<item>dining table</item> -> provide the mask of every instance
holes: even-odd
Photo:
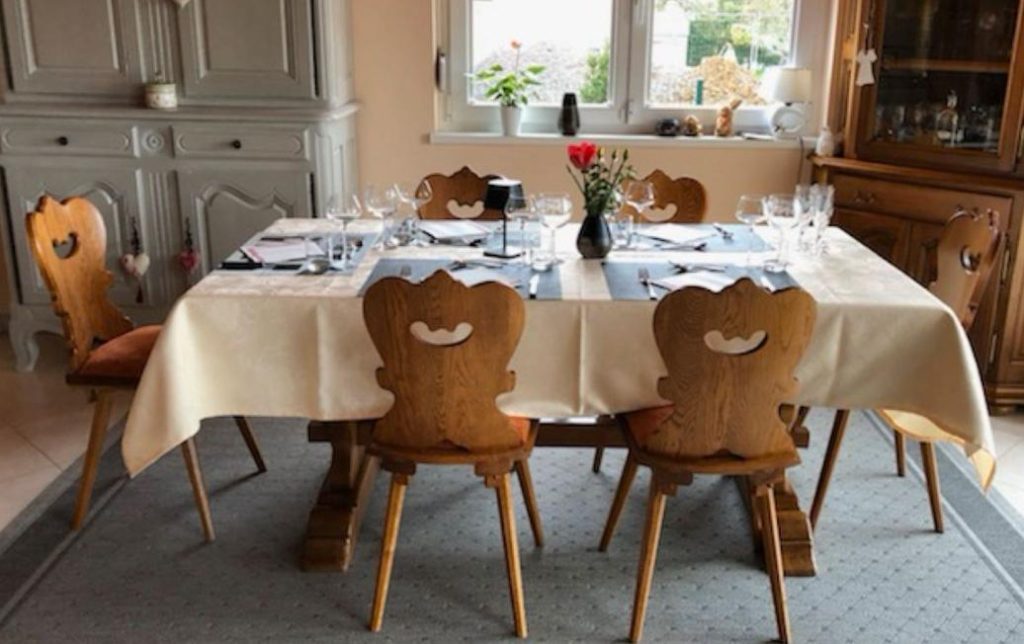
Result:
[[[372,281],[393,275],[418,280],[439,269],[477,281],[499,273],[525,298],[526,326],[509,368],[516,373],[515,388],[497,399],[505,413],[542,420],[537,446],[624,446],[619,428],[606,420],[619,413],[666,404],[657,393],[657,380],[667,374],[654,340],[652,317],[659,298],[682,283],[671,279],[684,273],[694,286],[721,284],[724,276],[748,276],[770,289],[798,286],[815,298],[817,313],[812,339],[798,367],[799,393],[789,402],[796,406],[872,410],[914,438],[952,442],[962,447],[986,489],[995,473],[993,436],[976,360],[967,336],[953,312],[927,290],[837,227],[824,230],[822,252],[794,250],[784,273],[768,274],[758,267],[775,255],[774,232],[767,227],[672,225],[693,243],[664,243],[643,235],[660,227],[639,227],[633,238],[650,241],[612,250],[605,259],[582,259],[575,248],[579,225],[571,223],[554,232],[559,263],[542,271],[517,258],[496,267],[485,255],[488,243],[408,243],[381,248],[373,243],[381,224],[364,218],[350,224],[347,235],[354,249],[348,268],[306,275],[291,265],[262,266],[243,253],[204,276],[178,301],[167,318],[132,403],[123,434],[123,458],[132,477],[198,432],[203,419],[227,416],[297,417],[309,420],[308,440],[331,444],[332,455],[306,527],[301,566],[308,570],[345,570],[350,561],[377,470],[376,459],[366,457],[358,423],[384,415],[393,396],[378,385],[374,372],[382,363],[364,324],[361,294]],[[815,575],[813,532],[793,488],[787,483],[777,490],[786,574]],[[259,234],[265,239],[338,239],[340,223],[321,219],[281,219]],[[651,289],[639,278],[646,272],[656,284]]]

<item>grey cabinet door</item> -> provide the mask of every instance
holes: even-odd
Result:
[[[11,232],[15,249],[15,263],[18,270],[21,301],[26,304],[44,304],[50,302],[50,296],[29,248],[24,222],[25,215],[34,210],[40,198],[46,194],[61,200],[71,196],[81,196],[93,203],[102,215],[107,235],[106,266],[116,276],[110,292],[111,300],[121,307],[136,307],[137,283],[126,279],[120,269],[119,258],[131,250],[132,218],[137,222],[143,249],[153,258],[152,267],[143,280],[144,292],[147,296],[161,273],[158,258],[162,254],[148,243],[152,237],[149,218],[140,212],[137,171],[130,169],[107,169],[97,170],[71,166],[50,165],[43,167],[19,167],[6,170],[11,218]],[[146,297],[145,305],[156,304]]]
[[[133,0],[2,0],[11,79],[15,93],[59,95],[86,95],[129,97],[140,94],[141,73],[139,63],[140,45],[137,30],[137,3]]]
[[[183,69],[183,92],[186,99],[226,98],[276,98],[311,99],[317,96],[313,58],[314,40],[310,0],[192,0],[181,13],[179,28]]]
[[[214,269],[243,243],[278,219],[311,216],[311,174],[302,170],[239,169],[227,170],[204,169],[182,170],[178,174],[183,222],[191,231],[201,259],[202,274]]]

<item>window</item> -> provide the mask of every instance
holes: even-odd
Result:
[[[737,128],[766,129],[768,108],[759,92],[766,69],[787,64],[812,68],[817,79],[824,78],[830,3],[807,0],[444,0],[438,20],[445,62],[440,119],[442,129],[450,131],[495,131],[498,121],[497,109],[474,74],[493,65],[543,65],[545,69],[525,115],[524,132],[553,132],[562,95],[570,91],[578,95],[585,131],[604,133],[650,133],[657,119],[695,114],[707,127],[712,125],[718,106],[738,97],[744,101],[736,117]]]

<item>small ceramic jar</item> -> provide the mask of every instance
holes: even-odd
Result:
[[[174,109],[178,107],[178,101],[176,84],[172,83],[151,83],[146,85],[145,90],[145,98],[146,106],[151,109]]]

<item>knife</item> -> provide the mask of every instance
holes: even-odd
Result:
[[[529,299],[537,299],[537,293],[539,285],[540,279],[540,273],[535,273],[530,276],[528,283],[528,293]]]

